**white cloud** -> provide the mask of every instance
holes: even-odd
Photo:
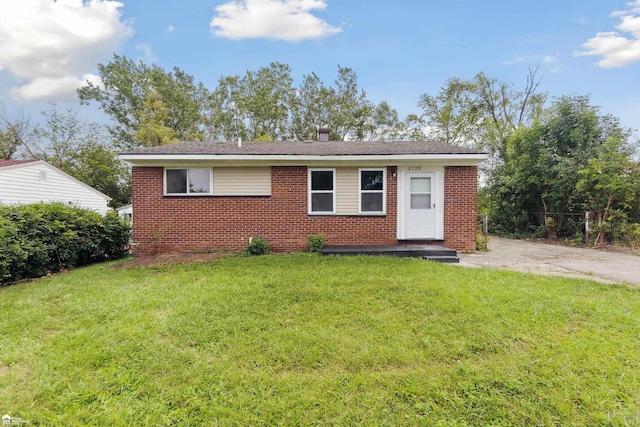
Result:
[[[78,78],[71,76],[53,78],[45,77],[39,77],[34,79],[29,83],[19,87],[14,87],[9,92],[12,98],[26,100],[63,98],[75,96],[75,90],[84,85],[89,81],[95,84],[100,84],[101,80],[99,76],[92,74],[86,74]]]
[[[640,2],[639,0],[635,0],[627,3],[628,9],[624,10],[615,11],[610,14],[611,17],[615,17],[624,16],[630,14],[639,14],[640,12]]]
[[[518,56],[518,57],[511,58],[513,59],[503,61],[503,65],[514,65],[525,62],[527,61],[527,57],[522,56]]]
[[[19,1],[0,1],[0,38],[2,45],[0,52],[0,71],[5,70],[22,82],[22,86],[12,88],[10,93],[15,99],[29,100],[42,99],[60,96],[75,96],[75,89],[81,86],[86,80],[97,81],[95,76],[87,73],[95,68],[98,63],[110,57],[120,43],[132,35],[132,30],[127,23],[122,22],[120,9],[124,3],[111,0],[21,0]]]
[[[324,0],[233,0],[215,7],[216,14],[212,19],[210,24],[211,32],[216,36],[232,39],[261,38],[266,38],[290,41],[299,41],[307,39],[317,39],[333,35],[343,31],[338,27],[334,27],[309,12],[313,10],[323,10],[328,6]]]
[[[172,25],[170,25],[166,28],[165,32],[170,33],[174,31],[175,29],[176,28]]]
[[[627,4],[628,8],[624,10],[611,12],[611,16],[619,18],[620,22],[615,28],[619,31],[599,32],[592,38],[585,42],[582,46],[585,50],[573,53],[576,56],[599,56],[603,58],[597,63],[601,67],[606,68],[621,67],[640,60],[640,0],[635,0]]]
[[[548,55],[536,54],[532,54],[527,56],[516,56],[511,59],[503,61],[503,65],[515,65],[523,63],[540,63],[551,64],[557,62],[557,55]]]
[[[142,43],[135,46],[136,49],[142,52],[143,56],[139,59],[146,63],[153,63],[158,61],[158,57],[152,52],[152,49],[150,45],[146,43]]]

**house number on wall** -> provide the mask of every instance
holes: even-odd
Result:
[[[412,166],[407,169],[410,171],[420,171],[421,169],[421,167],[419,166]]]

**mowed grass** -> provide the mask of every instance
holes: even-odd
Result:
[[[398,425],[454,426],[503,425],[640,425],[640,289],[600,284],[596,282],[442,265],[421,260],[365,257],[339,258],[299,254],[245,258],[229,256],[206,263],[179,266],[113,269],[108,263],[0,289],[0,411],[47,426],[88,425],[105,426]]]

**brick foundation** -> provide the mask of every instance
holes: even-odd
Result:
[[[397,178],[392,177],[395,167],[387,167],[387,214],[383,216],[321,216],[309,215],[307,209],[307,166],[293,167],[271,167],[272,195],[261,197],[169,197],[163,196],[163,167],[132,167],[133,231],[134,255],[141,255],[174,251],[218,249],[240,250],[247,246],[250,237],[263,236],[274,251],[306,251],[308,235],[323,234],[327,245],[386,245],[397,244]],[[445,172],[445,202],[444,245],[459,250],[475,250],[477,211],[477,167],[446,167]]]

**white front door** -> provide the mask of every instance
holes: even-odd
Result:
[[[436,203],[437,198],[436,174],[431,172],[408,172],[405,176],[405,184],[404,205],[405,219],[404,224],[405,228],[404,237],[407,239],[432,239],[436,238]]]

